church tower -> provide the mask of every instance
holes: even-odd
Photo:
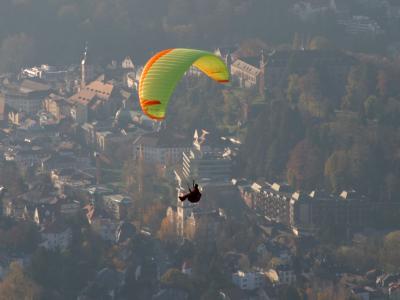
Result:
[[[81,89],[83,89],[86,85],[86,66],[87,54],[88,46],[86,42],[83,58],[81,62]]]

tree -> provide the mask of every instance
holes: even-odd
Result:
[[[5,161],[7,162],[0,162],[0,186],[3,186],[7,188],[8,193],[9,193],[13,196],[15,196],[24,192],[25,191],[25,187],[21,174],[19,173],[19,169],[16,164],[15,162],[9,162]]]
[[[299,300],[302,298],[297,290],[297,289],[291,286],[285,286],[281,288],[278,293],[278,298],[281,300]]]
[[[14,262],[10,264],[10,271],[4,279],[0,284],[0,300],[22,300],[20,299],[29,300],[37,300],[41,299],[41,288],[26,274],[21,266],[18,263]]]
[[[175,222],[171,222],[168,217],[165,217],[162,221],[160,227],[160,231],[159,229],[158,236],[159,236],[161,240],[171,240],[171,241],[176,239],[176,226]]]
[[[299,189],[310,189],[315,187],[320,179],[323,172],[322,167],[322,163],[321,154],[318,148],[309,141],[305,139],[299,142],[295,147],[290,154],[289,159],[287,166],[287,177],[289,184]]]
[[[383,111],[383,105],[382,101],[375,96],[374,95],[371,95],[365,100],[364,104],[364,108],[366,116],[371,119],[379,118],[381,115]]]
[[[151,228],[156,230],[159,228],[163,218],[162,218],[167,208],[165,204],[158,202],[152,204],[147,207],[144,213],[143,219],[143,223],[147,226]]]
[[[309,44],[309,49],[312,50],[325,50],[332,49],[333,47],[332,43],[325,37],[319,36],[313,37]]]
[[[0,70],[7,72],[8,71],[18,71],[22,67],[31,62],[35,53],[35,49],[34,40],[30,37],[24,33],[20,33],[9,37],[3,40],[0,50]]]
[[[352,67],[348,75],[347,83],[346,88],[346,94],[342,102],[342,107],[346,109],[359,112],[363,111],[363,104],[369,95],[375,92],[376,82],[376,77],[374,68],[370,64],[362,63],[362,64]]]
[[[349,161],[347,152],[343,150],[338,150],[333,152],[326,162],[325,167],[324,174],[327,179],[331,189],[336,192],[345,187],[348,182],[348,172],[347,172],[349,165]]]
[[[7,251],[19,252],[26,253],[31,253],[37,246],[40,238],[37,226],[33,223],[27,222],[19,222],[9,227],[11,228],[0,229],[0,249]]]
[[[299,89],[300,93],[299,100],[299,109],[304,112],[313,117],[321,118],[326,117],[329,108],[327,99],[324,97],[321,89],[322,85],[321,79],[319,74],[315,68],[310,68],[306,74],[300,77],[299,82]]]
[[[400,253],[398,250],[400,246],[400,231],[393,231],[385,236],[384,241],[382,255],[382,261],[383,265],[388,272],[393,271],[393,273],[396,269],[397,271],[400,266]]]
[[[192,284],[190,280],[187,275],[183,274],[182,272],[177,269],[170,269],[166,271],[166,272],[161,278],[160,280],[161,284],[167,287],[169,287],[181,289],[189,291],[193,289]]]

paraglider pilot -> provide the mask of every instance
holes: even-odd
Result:
[[[193,190],[189,188],[189,193],[186,194],[182,196],[178,196],[181,201],[185,201],[187,198],[190,203],[196,203],[200,201],[201,195],[200,190],[199,192],[198,184],[195,184],[194,179],[193,182]]]

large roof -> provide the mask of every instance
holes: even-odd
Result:
[[[107,101],[110,97],[114,87],[112,84],[102,82],[97,80],[92,82],[83,88],[82,90],[70,97],[70,101],[79,103],[85,105],[87,105],[92,102],[95,97],[99,98],[99,99]]]
[[[50,86],[46,84],[36,81],[26,79],[22,81],[22,82],[20,85],[20,91],[24,93],[37,92],[41,92],[48,91],[50,90]]]
[[[241,71],[249,73],[255,76],[256,76],[260,73],[260,69],[240,59],[238,59],[232,64],[232,68],[233,67],[240,69]]]
[[[159,148],[167,147],[176,148],[185,147],[189,148],[191,146],[191,142],[188,138],[175,134],[167,133],[165,130],[160,132],[154,132],[145,134],[139,137],[134,143],[138,145],[143,145],[149,147],[161,147]]]

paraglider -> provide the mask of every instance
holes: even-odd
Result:
[[[193,65],[214,80],[220,83],[229,82],[229,72],[227,67],[221,58],[210,52],[201,50],[176,48],[161,51],[153,56],[146,64],[142,72],[138,89],[140,105],[144,113],[153,120],[164,120],[169,100],[177,84],[187,70]]]
[[[201,194],[198,187],[198,184],[194,184],[196,183],[193,181],[193,189],[189,188],[189,193],[186,194],[178,197],[181,201],[185,201],[187,198],[190,203],[196,203],[200,201],[201,197]]]

